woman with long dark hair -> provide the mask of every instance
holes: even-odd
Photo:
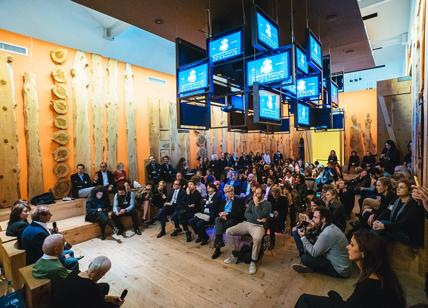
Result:
[[[27,219],[31,211],[31,208],[27,201],[20,200],[15,202],[11,210],[9,221],[7,226],[6,235],[9,236],[14,236],[18,238],[18,246],[22,246],[21,245],[20,241],[23,230],[27,227],[29,223],[28,223]]]
[[[386,245],[382,238],[373,232],[366,230],[361,230],[354,233],[350,243],[347,247],[349,260],[355,262],[360,271],[360,276],[356,284],[353,293],[346,301],[335,291],[330,291],[327,296],[320,296],[305,294],[301,295],[294,308],[308,308],[312,307],[321,308],[326,307],[345,308],[401,308],[406,306],[404,294],[399,282],[395,274],[392,270],[389,264]]]
[[[380,160],[383,164],[385,169],[389,174],[393,174],[394,172],[395,167],[400,164],[400,154],[393,140],[387,140],[383,149],[380,156]]]

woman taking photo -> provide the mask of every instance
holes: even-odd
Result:
[[[13,236],[18,238],[18,246],[21,247],[21,237],[23,230],[27,227],[29,223],[28,223],[27,219],[31,211],[31,208],[27,202],[27,201],[20,200],[15,202],[11,210],[9,221],[7,226],[6,235],[9,236]]]
[[[360,276],[356,284],[353,293],[345,302],[336,291],[330,291],[327,296],[320,296],[305,294],[301,295],[294,308],[321,308],[325,307],[346,308],[402,308],[406,307],[405,298],[402,289],[396,276],[389,265],[386,246],[383,240],[375,233],[365,230],[355,232],[350,243],[347,247],[349,260],[355,262],[360,271]]]

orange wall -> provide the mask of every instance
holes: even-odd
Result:
[[[53,125],[54,113],[50,107],[52,80],[50,74],[55,65],[50,58],[50,50],[57,48],[65,48],[68,52],[68,58],[64,65],[67,77],[68,102],[70,106],[68,115],[69,121],[69,134],[73,137],[71,98],[71,78],[70,71],[72,66],[75,50],[6,31],[0,30],[0,36],[3,41],[29,48],[29,56],[10,54],[14,60],[12,64],[15,84],[17,105],[16,114],[19,143],[20,189],[21,198],[28,198],[27,189],[27,168],[23,110],[23,76],[25,72],[35,73],[36,77],[39,102],[40,122],[40,143],[43,166],[44,185],[45,191],[53,187],[56,182],[56,178],[53,173],[54,162],[52,154],[57,145],[51,141],[51,136],[55,129]],[[150,96],[168,100],[175,100],[175,76],[157,72],[139,67],[133,65],[136,113],[137,147],[138,172],[140,181],[144,181],[144,161],[149,155],[149,146],[147,100]],[[126,127],[124,107],[124,73],[125,63],[119,62],[119,76],[117,89],[119,96],[117,157],[118,161],[123,161],[127,169]],[[67,146],[71,153],[68,163],[72,173],[74,173],[75,165],[72,139]],[[166,80],[166,85],[154,84],[148,80],[148,76]],[[92,156],[93,156],[93,139],[91,130],[90,140]],[[91,93],[91,81],[89,81],[89,93]],[[90,79],[90,64],[87,71]],[[103,58],[105,67],[108,59]],[[90,54],[86,54],[90,63]],[[90,118],[90,126],[92,131],[92,122]],[[108,89],[105,85],[105,94]]]

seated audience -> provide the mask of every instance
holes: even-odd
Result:
[[[421,202],[425,210],[425,216],[427,216],[428,210],[428,188],[421,186],[417,185],[419,186],[413,186],[412,195],[412,197],[413,199]]]
[[[46,224],[49,222],[52,215],[49,210],[49,207],[45,205],[39,205],[34,211],[32,215],[32,222],[23,231],[21,240],[22,242],[22,246],[26,252],[26,261],[27,265],[35,263],[43,254],[42,246],[45,239],[47,237],[51,234],[51,231]],[[74,252],[71,250],[65,250],[60,258],[61,263],[68,269],[73,270],[78,270],[78,260],[81,258],[74,258]],[[56,234],[58,230],[51,230]]]
[[[117,188],[117,192],[114,197],[113,211],[111,217],[114,223],[118,228],[118,235],[124,235],[125,229],[120,219],[121,217],[126,216],[131,216],[134,231],[137,235],[141,235],[141,231],[140,231],[137,211],[135,207],[135,200],[134,193],[125,187],[130,187],[126,185],[122,185]]]
[[[360,276],[351,295],[346,301],[335,291],[330,291],[327,296],[319,296],[307,294],[301,295],[296,303],[295,308],[328,308],[332,307],[345,308],[402,308],[406,307],[405,297],[403,291],[397,278],[390,266],[387,254],[387,249],[383,241],[374,233],[363,230],[355,233],[347,247],[348,257],[350,261],[355,262],[360,271]]]
[[[361,167],[369,169],[370,168],[376,163],[376,155],[373,155],[369,150],[363,157],[361,165]]]
[[[124,169],[124,165],[122,162],[118,162],[120,163],[117,163],[116,169],[113,174],[114,178],[114,184],[115,188],[116,188],[121,185],[123,185],[127,182],[129,183],[126,172]]]
[[[95,184],[87,173],[83,172],[85,171],[85,167],[84,165],[79,163],[77,166],[77,171],[76,173],[71,175],[71,193],[72,197],[77,198],[86,198],[89,194]]]
[[[110,287],[107,283],[96,283],[111,269],[111,262],[106,256],[98,256],[89,265],[87,270],[83,272],[75,272],[71,273],[64,279],[59,282],[53,292],[52,299],[52,307],[71,308],[106,308],[119,307],[125,302],[118,296],[114,296],[108,295]]]
[[[348,242],[344,234],[336,225],[332,223],[332,216],[330,210],[325,208],[321,208],[315,211],[312,220],[316,228],[320,229],[320,233],[314,244],[311,244],[301,229],[297,229],[298,236],[294,238],[299,253],[304,253],[300,256],[301,260],[301,264],[293,264],[292,268],[296,271],[301,273],[316,272],[335,277],[350,277],[351,265],[347,256],[346,249]]]
[[[156,187],[153,192],[152,201],[153,205],[158,209],[162,208],[167,199],[167,186],[165,181],[159,181],[158,185]],[[145,224],[149,224],[153,223],[153,222],[152,218]]]
[[[350,155],[348,165],[348,170],[347,168],[348,173],[354,172],[356,167],[360,166],[360,158],[356,151],[352,151]]]
[[[12,236],[17,237],[18,247],[22,248],[21,237],[23,231],[28,225],[28,217],[31,211],[31,208],[27,201],[20,200],[15,202],[11,210],[11,211],[6,231],[6,236]]]
[[[221,253],[220,249],[224,246],[223,233],[229,228],[243,221],[244,217],[243,211],[244,211],[244,201],[237,196],[235,196],[233,186],[225,185],[224,192],[226,196],[226,201],[223,209],[219,212],[218,216],[215,220],[215,237],[216,235],[214,246],[215,246],[215,250],[212,256],[213,260],[219,257]]]
[[[417,246],[422,246],[424,238],[424,210],[411,196],[411,186],[409,182],[405,180],[400,180],[397,185],[397,200],[380,214],[372,224],[372,228],[378,231],[391,240],[398,241],[408,245]]]
[[[149,163],[146,167],[146,171],[148,175],[149,180],[154,183],[157,183],[160,179],[161,181],[161,166],[157,163],[155,158],[153,157],[155,156],[150,156],[149,159]]]
[[[282,233],[285,231],[285,227],[286,219],[288,211],[288,205],[289,205],[287,196],[281,194],[281,188],[277,185],[272,187],[268,200],[271,204],[272,208],[272,213],[271,217],[268,221],[268,227],[270,235],[270,249],[273,249],[275,245],[275,232]]]
[[[347,217],[348,218],[350,218],[353,209],[355,204],[355,195],[352,189],[349,189],[348,187],[342,179],[339,179],[336,183],[337,196],[344,207]]]
[[[202,201],[203,204],[201,213],[197,213],[189,220],[189,224],[193,229],[197,235],[196,243],[200,243],[202,245],[207,245],[209,238],[205,230],[209,224],[214,224],[215,218],[217,217],[223,202],[220,195],[217,191],[217,188],[214,184],[210,183],[207,185],[208,193],[208,199]]]
[[[398,165],[400,164],[400,154],[393,140],[387,140],[383,149],[380,156],[380,162],[384,164],[385,170],[386,171],[390,174],[394,174],[394,168]]]
[[[96,186],[91,192],[86,202],[86,212],[85,221],[93,222],[97,222],[101,229],[101,239],[105,241],[105,229],[108,224],[113,230],[113,233],[117,233],[118,229],[110,218],[109,216],[109,212],[111,209],[111,207],[108,195],[108,191],[106,187],[102,186]]]
[[[137,207],[141,209],[143,213],[141,218],[143,222],[147,221],[150,217],[150,208],[153,203],[154,196],[154,192],[152,183],[147,183],[140,191],[136,193],[135,198],[136,204],[137,202]],[[163,181],[159,181],[158,186],[160,182],[166,183]]]
[[[325,196],[326,206],[330,211],[332,215],[332,223],[334,223],[337,227],[343,231],[345,230],[346,224],[346,213],[344,208],[341,202],[338,198],[338,194],[334,188],[330,188],[326,190]]]
[[[174,222],[176,227],[171,236],[176,236],[183,231],[179,226],[181,224],[186,235],[186,242],[190,242],[192,239],[190,230],[188,228],[188,222],[195,214],[200,212],[201,208],[201,196],[200,192],[196,188],[196,183],[194,180],[190,180],[187,187],[184,202],[177,204],[174,210],[173,217]]]
[[[42,248],[44,254],[42,256],[34,265],[32,269],[32,274],[34,278],[41,279],[50,279],[52,284],[54,288],[60,280],[65,279],[69,275],[70,271],[65,268],[59,259],[63,253],[64,249],[65,241],[63,235],[59,234],[52,234],[45,238]]]
[[[182,172],[178,172],[177,171],[175,180],[178,180],[180,184],[180,186],[182,189],[186,189],[188,183],[186,179],[184,179],[183,174]]]
[[[228,258],[223,261],[227,264],[236,263],[237,259],[233,252],[236,252],[238,244],[235,241],[235,236],[248,235],[252,236],[252,251],[251,260],[249,268],[249,274],[255,274],[257,270],[256,263],[258,260],[263,238],[265,233],[264,225],[268,220],[272,207],[269,201],[266,200],[264,196],[264,190],[259,186],[255,191],[252,202],[251,200],[245,211],[245,216],[246,220],[231,227],[226,230],[227,237],[229,246],[234,249]]]
[[[171,183],[174,179],[174,174],[175,172],[171,164],[170,165],[170,160],[169,156],[164,156],[162,159],[163,162],[162,163],[160,168],[161,172],[161,179],[168,183]]]
[[[202,198],[206,198],[207,196],[207,189],[205,185],[201,182],[202,178],[202,177],[196,175],[192,177],[192,180],[195,181],[196,185],[196,189],[198,190],[201,195]]]
[[[115,182],[113,173],[111,171],[107,170],[107,163],[105,162],[101,162],[100,165],[100,169],[99,171],[95,173],[94,180],[94,184],[97,185],[105,187],[109,192],[115,192],[114,182],[115,184]]]

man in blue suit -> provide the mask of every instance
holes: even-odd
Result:
[[[27,265],[35,263],[39,258],[43,256],[42,246],[44,241],[51,233],[47,225],[52,215],[49,210],[49,206],[39,204],[32,215],[32,223],[25,228],[22,234],[22,245],[26,252],[26,257]],[[74,258],[74,252],[70,250],[64,250],[60,260],[67,269],[74,270],[78,270],[78,258]],[[55,234],[59,230],[52,230]]]

